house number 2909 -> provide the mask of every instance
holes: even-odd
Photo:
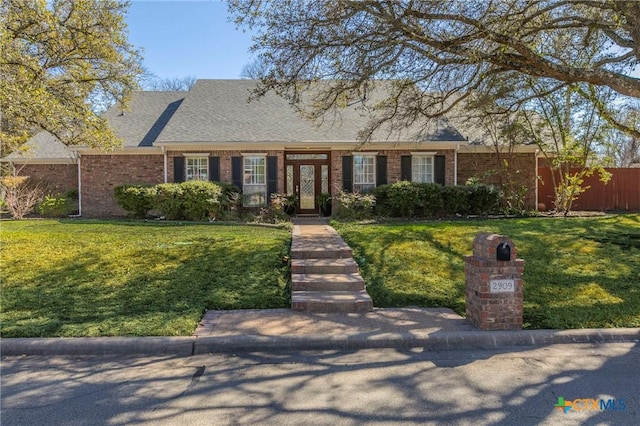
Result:
[[[515,292],[515,279],[491,279],[490,282],[490,292],[492,293]]]

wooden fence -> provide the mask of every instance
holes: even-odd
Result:
[[[606,170],[612,174],[611,180],[606,184],[601,182],[597,174],[585,179],[585,185],[590,186],[573,204],[572,210],[605,211],[640,211],[640,168],[607,168]],[[538,174],[540,178],[538,186],[538,203],[544,204],[547,209],[552,209],[554,197],[553,183],[551,177],[551,169],[547,167],[539,167]]]

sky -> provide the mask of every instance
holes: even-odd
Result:
[[[248,49],[251,44],[251,35],[235,28],[235,24],[228,22],[227,5],[224,1],[159,1],[133,0],[130,5],[127,17],[130,44],[143,49],[144,60],[143,65],[160,78],[181,78],[188,77],[226,79],[238,79],[243,67],[252,60]]]
[[[186,0],[176,1],[144,0],[132,0],[127,17],[130,44],[143,49],[144,66],[160,78],[181,78],[188,77],[222,79],[238,79],[245,64],[251,62],[251,55],[248,51],[251,44],[251,34],[235,28],[235,24],[228,21],[227,4],[220,0]],[[637,67],[631,75],[640,78],[640,67]]]

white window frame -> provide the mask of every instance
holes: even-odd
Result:
[[[353,154],[353,188],[354,192],[368,192],[372,190],[376,187],[376,153],[360,154]],[[365,159],[371,161],[371,164],[364,164]],[[362,167],[366,168],[361,171],[357,170]]]
[[[435,178],[435,153],[412,153],[411,172],[411,181],[419,183],[433,183]],[[424,160],[428,160],[424,164]]]
[[[192,180],[205,181],[209,181],[209,156],[205,154],[185,154],[185,180],[188,181]]]
[[[267,204],[267,200],[266,196],[267,190],[267,173],[266,154],[243,154],[243,204],[246,207],[259,207]]]

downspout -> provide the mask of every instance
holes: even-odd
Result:
[[[457,184],[458,160],[458,152],[460,148],[460,144],[457,144],[454,153],[454,186],[457,186],[458,182]]]
[[[77,163],[78,185],[78,214],[73,216],[76,217],[81,217],[82,215],[82,196],[81,163],[81,155],[77,150],[76,152]]]
[[[163,154],[163,175],[164,183],[167,183],[168,181],[168,169],[167,171],[168,162],[167,153],[164,146],[161,147]]]
[[[535,154],[536,159],[535,164],[536,164],[535,177],[535,210],[539,212],[539,207],[540,203],[539,198],[539,179],[540,181],[539,174],[539,149],[536,149]]]

